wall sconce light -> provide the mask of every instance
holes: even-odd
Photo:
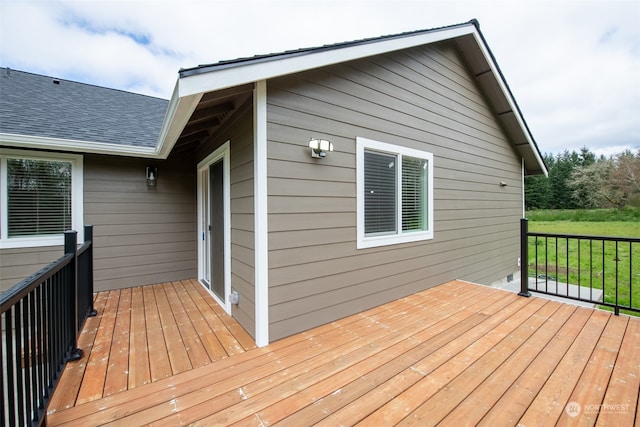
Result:
[[[311,154],[312,158],[323,158],[326,156],[326,152],[330,152],[333,151],[333,144],[327,140],[321,139],[311,139],[309,142],[309,146],[311,149]]]
[[[150,188],[154,188],[156,187],[157,175],[157,167],[153,166],[147,166],[146,169],[146,175],[147,187]]]
[[[506,185],[508,184],[503,181],[502,180],[499,184],[501,188],[508,186]]]

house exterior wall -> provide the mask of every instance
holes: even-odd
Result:
[[[98,155],[84,155],[84,223],[94,225],[94,290],[99,291],[193,278],[197,276],[196,232],[195,164],[193,154],[185,154],[162,161]],[[147,188],[145,170],[150,163],[158,167],[157,187],[153,189]]]
[[[268,146],[269,290],[270,340],[274,340],[454,279],[487,283],[503,278],[516,270],[519,244],[518,221],[522,213],[521,163],[453,45],[444,43],[417,48],[271,80],[267,89]],[[434,156],[434,240],[356,250],[356,140],[357,136],[431,152]],[[311,159],[307,145],[311,137],[330,139],[336,149],[321,160]]]
[[[239,293],[239,304],[232,306],[232,316],[254,337],[255,332],[254,241],[254,231],[253,198],[254,191],[253,168],[253,117],[250,102],[242,107],[228,123],[218,132],[211,139],[198,153],[198,161],[203,159],[226,141],[230,141],[230,166],[231,232],[231,288]]]
[[[24,248],[4,249],[0,250],[0,292],[8,290],[27,277],[64,255],[63,246],[51,246],[47,247],[36,247]]]
[[[84,223],[94,225],[94,291],[101,291],[191,278],[196,277],[196,222],[195,167],[193,154],[170,156],[168,160],[162,161],[113,156],[85,154],[84,159],[84,191],[83,195]],[[6,290],[63,255],[62,245],[13,249],[3,249],[0,254],[0,291]],[[154,163],[158,168],[158,181],[155,190],[146,187],[145,167]]]

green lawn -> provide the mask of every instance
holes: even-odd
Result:
[[[634,237],[640,238],[640,222],[623,222],[619,221],[603,222],[592,222],[560,221],[543,221],[529,220],[529,231],[534,232],[564,234],[591,235],[602,236]]]
[[[604,289],[605,301],[614,303],[616,299],[615,283],[617,277],[618,289],[618,302],[640,309],[640,243],[621,242],[617,244],[613,242],[608,242],[571,239],[548,239],[529,237],[529,274],[534,275],[536,263],[538,265],[538,274],[548,274],[558,281]],[[545,220],[529,220],[529,231],[534,232],[554,234],[569,234],[591,236],[611,236],[640,238],[640,222],[633,219],[618,221],[595,221],[547,220],[549,215],[537,215]]]

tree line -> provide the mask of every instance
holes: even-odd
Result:
[[[543,157],[549,172],[549,176],[530,176],[525,178],[525,201],[527,209],[574,209],[615,208],[622,209],[627,206],[640,207],[640,150],[634,152],[630,150],[608,157],[602,156],[598,157],[586,147],[577,152],[566,150],[562,153],[555,155],[545,153]]]

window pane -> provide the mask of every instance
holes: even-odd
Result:
[[[369,235],[374,234],[381,234],[396,233],[396,204],[397,200],[396,191],[396,180],[397,160],[396,156],[373,152],[365,151],[364,156],[364,176],[365,210],[364,214],[365,230],[365,234]]]
[[[8,237],[60,234],[71,228],[71,176],[72,166],[71,162],[22,159],[9,159],[7,160],[8,198]]]
[[[402,231],[422,231],[426,230],[427,218],[426,219],[427,181],[427,160],[406,156],[402,156]]]

